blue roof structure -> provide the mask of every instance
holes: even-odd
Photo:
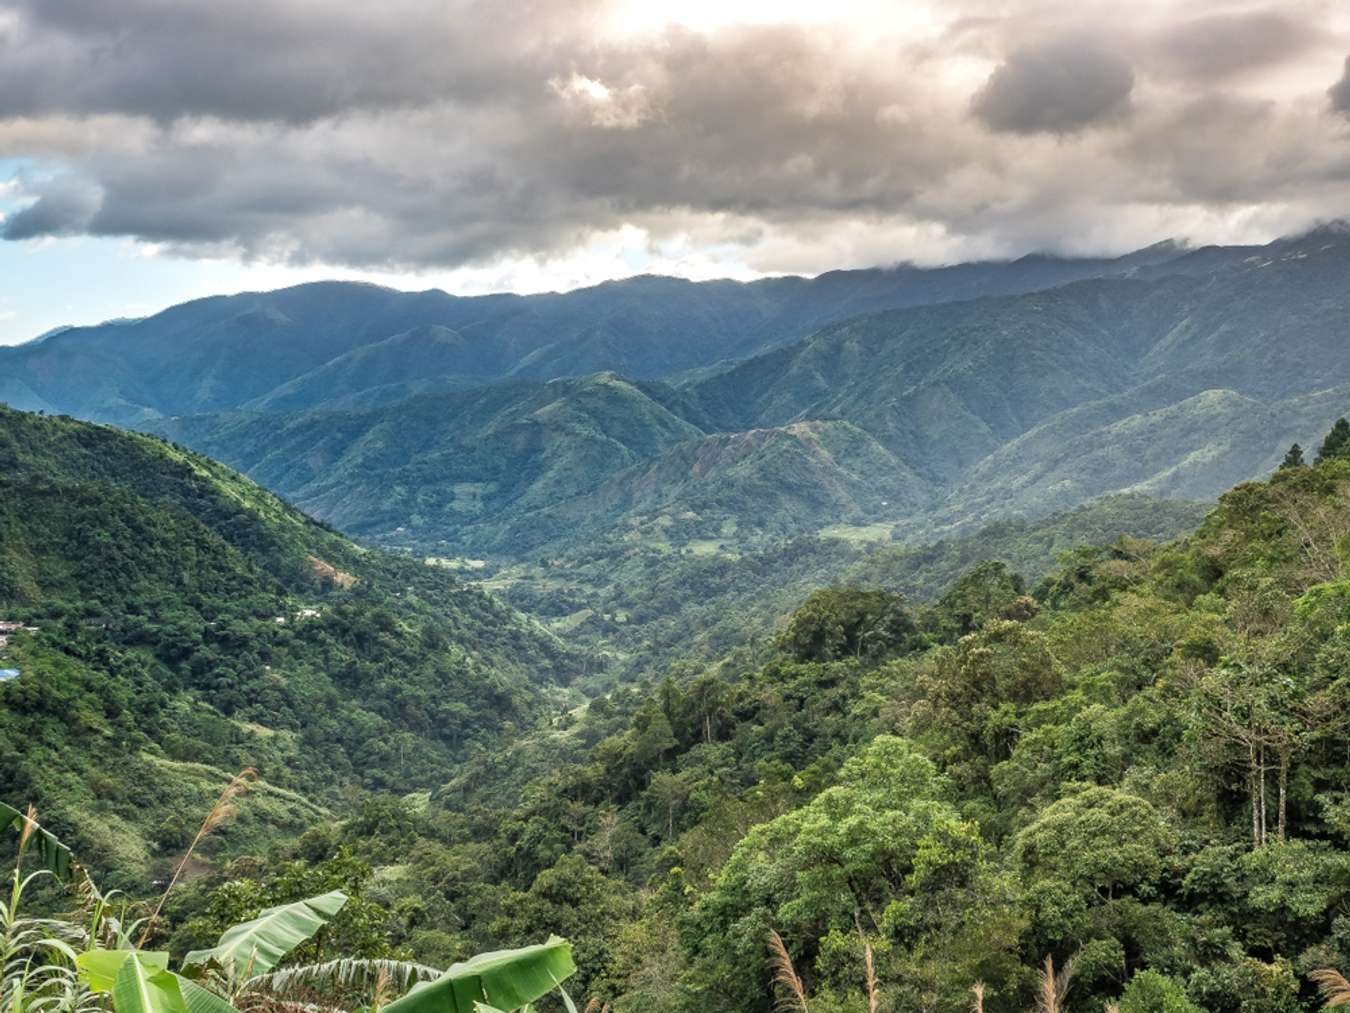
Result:
[[[0,669],[0,682],[6,681],[19,678],[21,674],[21,670],[17,669]]]

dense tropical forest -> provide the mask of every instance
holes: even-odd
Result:
[[[1350,640],[1350,447],[1343,334],[1350,231],[1332,226],[1260,247],[1153,247],[1117,261],[1040,258],[930,270],[899,268],[740,284],[643,278],[562,295],[473,299],[337,284],[201,300],[140,320],[65,330],[1,353],[0,536],[0,821],[15,873],[0,913],[0,1006],[10,1013],[115,1009],[117,1013],[559,1010],[623,1013],[889,1013],[966,1011],[1296,1013],[1350,993]]]
[[[965,543],[859,554],[842,582],[818,588],[773,627],[763,645],[582,696],[566,685],[585,665],[542,628],[438,567],[357,547],[226,469],[169,443],[72,420],[0,413],[3,604],[13,622],[0,661],[21,674],[0,684],[5,730],[1,776],[25,856],[3,917],[7,1009],[93,1008],[106,988],[121,1013],[137,980],[198,1012],[207,1001],[337,1008],[428,1000],[426,987],[394,999],[419,978],[453,992],[469,966],[481,1003],[494,999],[477,968],[558,961],[515,1005],[591,1000],[617,1011],[920,1010],[1192,1010],[1279,1013],[1316,1009],[1350,965],[1350,641],[1350,428],[1339,422],[1316,453],[1291,450],[1270,479],[1234,487],[1189,535],[1165,543],[1129,536],[1067,551],[1037,580]],[[1074,524],[1070,514],[1041,535],[1026,522],[994,530],[1007,557],[1022,566]],[[242,947],[270,964],[232,966]]]
[[[214,847],[249,850],[306,827],[348,786],[407,791],[432,783],[481,740],[530,722],[553,706],[581,665],[567,648],[535,623],[438,569],[359,547],[219,464],[167,443],[98,426],[0,409],[0,621],[21,627],[5,634],[0,666],[19,675],[0,683],[0,779],[7,797],[42,803],[44,822],[115,886],[145,887],[162,858],[190,840],[196,816],[221,788],[221,773],[252,765],[266,772],[267,787]]]
[[[0,0],[0,1013],[1350,1013],[1350,0]]]

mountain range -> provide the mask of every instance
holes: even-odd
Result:
[[[330,404],[397,400],[429,387],[456,388],[511,378],[546,379],[611,370],[639,379],[666,377],[747,356],[804,337],[826,323],[880,309],[1029,291],[1163,261],[1179,252],[1171,243],[1119,259],[1071,259],[1031,256],[1009,263],[978,263],[928,270],[912,267],[834,272],[812,279],[789,277],[745,284],[726,281],[695,283],[669,277],[639,277],[561,294],[454,297],[440,291],[402,292],[359,283],[315,283],[273,292],[214,297],[179,305],[144,319],[66,328],[29,344],[0,350],[0,398],[23,410],[57,410],[122,424],[158,416],[240,409],[297,410]]]
[[[135,425],[218,457],[326,521],[367,540],[461,556],[508,560],[576,551],[601,539],[737,550],[835,526],[890,525],[904,539],[929,541],[1007,516],[1038,516],[1118,492],[1201,501],[1274,467],[1290,442],[1314,442],[1350,401],[1350,231],[1335,224],[1264,246],[1190,249],[1166,242],[1118,259],[1035,258],[934,269],[903,267],[739,283],[643,277],[564,294],[465,298],[338,283],[196,301],[138,321],[62,331],[34,344],[0,351],[0,397],[18,406]]]

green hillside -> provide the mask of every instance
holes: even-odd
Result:
[[[455,394],[427,395],[366,412],[321,412],[279,416],[245,414],[177,419],[155,425],[159,431],[212,453],[354,535],[389,535],[401,527],[393,541],[453,541],[461,529],[483,529],[485,538],[500,539],[513,520],[584,494],[611,476],[684,442],[702,438],[698,411],[674,390],[659,384],[629,382],[609,373],[587,378],[539,383],[519,381]]]
[[[502,364],[477,362],[472,343],[456,331],[440,325],[426,325],[351,350],[286,383],[243,407],[260,411],[277,412],[300,410],[320,404],[333,409],[352,409],[401,400],[430,389],[450,389],[486,384],[500,374]]]
[[[0,650],[0,666],[22,674],[0,684],[0,781],[9,793],[43,800],[46,820],[80,844],[87,860],[142,888],[167,853],[181,845],[182,813],[200,810],[230,772],[252,765],[272,784],[267,805],[217,841],[226,852],[251,847],[285,829],[305,826],[342,790],[357,786],[407,790],[444,776],[469,745],[531,718],[576,672],[575,663],[551,636],[504,605],[435,568],[359,548],[227,468],[162,441],[62,418],[43,418],[0,408],[0,620],[23,623]]]
[[[381,800],[274,848],[270,863],[201,883],[178,902],[170,946],[199,946],[217,923],[192,912],[216,910],[238,896],[265,902],[353,860],[369,864],[366,894],[384,907],[383,944],[438,963],[553,931],[571,938],[578,969],[574,992],[651,1013],[769,1013],[784,1000],[770,931],[777,933],[810,1010],[963,1009],[980,983],[985,1011],[1016,1013],[1034,1007],[1046,958],[1072,974],[1066,1011],[1105,1009],[1301,1013],[1321,1007],[1311,971],[1350,966],[1344,919],[1350,891],[1345,643],[1350,627],[1344,542],[1350,527],[1350,463],[1342,458],[1232,489],[1193,534],[1164,547],[1133,540],[1079,552],[1035,585],[1002,565],[985,563],[965,573],[930,605],[907,604],[887,592],[843,586],[817,591],[783,622],[770,653],[703,671],[685,666],[650,687],[620,689],[525,735],[501,740],[427,798]],[[874,558],[857,573],[935,573],[964,554],[955,544]],[[1010,526],[995,536],[1029,557],[1093,521],[1079,512],[1044,528]],[[1148,505],[1137,499],[1119,506],[1147,521]]]
[[[367,412],[321,412],[279,416],[243,414],[165,420],[152,428],[215,454],[348,532],[435,552],[518,557],[625,530],[640,538],[700,538],[746,542],[818,528],[828,523],[858,523],[921,509],[930,497],[930,487],[864,432],[846,422],[815,422],[737,434],[710,433],[706,416],[679,391],[658,383],[629,381],[608,373],[577,380],[505,384],[449,394],[427,395]]]
[[[1127,490],[1157,496],[1207,500],[1253,474],[1267,474],[1278,465],[1283,448],[1297,441],[1310,446],[1350,402],[1350,385],[1341,385],[1285,400],[1264,401],[1229,390],[1209,390],[1169,403],[1167,398],[1125,396],[1088,404],[1049,420],[991,454],[965,475],[940,513],[965,523],[1016,509],[1022,511],[1061,507],[1110,491]],[[1157,386],[1172,388],[1171,381]]]
[[[1023,296],[893,311],[849,320],[691,386],[690,391],[722,428],[772,426],[807,418],[844,418],[868,432],[920,474],[958,486],[972,468],[976,485],[989,487],[989,457],[1037,428],[1058,425],[1082,438],[1080,412],[1110,405],[1113,423],[1168,406],[1190,415],[1185,425],[1159,426],[1152,453],[1175,464],[1197,448],[1186,444],[1189,424],[1222,425],[1230,403],[1186,404],[1206,391],[1227,390],[1265,406],[1319,392],[1350,381],[1350,351],[1342,339],[1350,265],[1350,235],[1330,229],[1216,261],[1200,251],[1154,269],[1155,278],[1096,279]],[[1187,468],[1193,489],[1208,481],[1215,492],[1256,473],[1265,461],[1221,444],[1212,446],[1211,461]],[[1305,440],[1324,430],[1339,413],[1335,408],[1306,422]],[[1015,468],[1042,463],[1022,457]],[[1123,491],[1141,479],[1108,487]]]

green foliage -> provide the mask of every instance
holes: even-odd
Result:
[[[1318,450],[1316,461],[1318,463],[1340,457],[1350,455],[1350,422],[1342,417],[1337,419],[1335,423],[1322,442]]]
[[[117,885],[144,885],[187,841],[230,771],[255,766],[271,783],[247,811],[213,835],[201,857],[243,852],[313,822],[341,784],[410,788],[444,778],[470,743],[538,713],[544,684],[570,676],[572,660],[557,641],[500,603],[433,568],[356,547],[225,468],[159,441],[60,418],[42,418],[0,409],[0,616],[37,630],[10,634],[3,662],[23,675],[0,685],[0,783],[10,797],[41,800],[44,820]]]
[[[1122,1013],[1202,1013],[1189,999],[1182,984],[1171,978],[1147,969],[1134,974],[1121,998],[1118,1009]]]
[[[543,944],[514,950],[482,954],[450,968],[439,978],[427,983],[385,1007],[393,1013],[472,1013],[488,1003],[501,1010],[515,1010],[524,1007],[554,990],[576,971],[569,943],[555,937]]]
[[[68,847],[49,831],[37,825],[32,817],[0,801],[0,828],[13,830],[25,844],[25,848],[35,848],[44,867],[55,876],[65,879],[72,873],[73,857]]]
[[[314,625],[272,622],[274,603],[311,600],[270,570],[267,606],[255,614],[205,585],[134,641],[120,613],[110,628],[84,626],[81,600],[68,617],[13,603],[42,630],[16,634],[10,648],[45,674],[40,694],[25,677],[0,687],[7,721],[28,720],[0,754],[6,789],[51,805],[62,839],[96,834],[142,883],[194,829],[190,813],[209,778],[203,760],[261,758],[325,803],[322,809],[278,785],[257,789],[165,907],[164,946],[172,954],[214,946],[224,932],[271,909],[339,889],[351,899],[278,966],[322,965],[291,982],[326,982],[328,999],[365,1003],[372,967],[398,970],[402,984],[424,977],[414,964],[446,965],[555,931],[573,940],[576,993],[644,1013],[767,1013],[777,1002],[767,940],[777,931],[812,1009],[868,1009],[869,969],[879,986],[878,1010],[964,1009],[978,980],[987,1010],[1010,1013],[1030,1007],[1045,958],[1072,975],[1068,1007],[1288,1013],[1313,1009],[1312,971],[1350,966],[1345,735],[1350,725],[1350,461],[1336,458],[1233,488],[1192,535],[1164,547],[1126,539],[1073,552],[1030,592],[1011,566],[978,559],[930,603],[902,607],[896,592],[832,583],[783,619],[781,640],[707,668],[685,663],[577,706],[560,695],[410,767],[391,761],[391,745],[417,752],[476,709],[432,711],[454,682],[427,660],[467,650],[429,604],[459,602],[433,569],[355,552],[356,587],[318,589]],[[218,662],[249,652],[282,676],[225,680],[234,702],[209,701]],[[153,595],[169,575],[151,558],[126,593]],[[220,588],[262,566],[234,547],[245,568],[220,567]],[[192,665],[218,636],[228,636],[205,671]],[[926,557],[935,572],[962,554],[949,547]],[[458,635],[489,636],[488,623],[464,618]],[[399,574],[402,598],[380,590],[384,574]]]
[[[292,950],[311,937],[342,909],[349,899],[344,893],[336,891],[264,910],[255,919],[231,926],[213,948],[189,952],[183,959],[184,965],[213,964],[220,966],[230,977],[241,978],[268,973]]]
[[[949,1003],[967,990],[971,981],[999,963],[999,934],[1014,916],[999,903],[1008,890],[990,864],[978,829],[941,798],[948,793],[933,765],[904,740],[881,736],[843,766],[837,783],[804,806],[752,830],[734,851],[714,886],[687,916],[680,932],[693,959],[690,977],[701,991],[718,997],[711,1009],[767,1009],[773,1004],[762,973],[764,939],[772,926],[796,941],[798,961],[814,986],[848,990],[856,959],[855,930],[876,935],[880,946],[908,949],[909,959],[895,960],[896,986],[911,990],[920,999],[936,995]],[[940,964],[920,958],[940,939],[946,952]],[[840,963],[841,951],[855,950],[854,958]]]
[[[835,661],[850,657],[874,657],[895,653],[916,636],[918,630],[900,597],[879,591],[868,591],[850,588],[830,588],[813,593],[789,618],[778,638],[778,648],[796,660],[806,662]]]
[[[849,541],[836,537],[801,536],[746,552],[735,552],[736,536],[717,540],[726,550],[691,552],[678,548],[678,537],[668,532],[665,542],[635,544],[629,537],[606,538],[540,562],[521,563],[491,574],[490,586],[512,604],[547,621],[573,641],[585,644],[620,677],[660,674],[682,659],[717,660],[738,649],[743,653],[768,640],[777,620],[800,606],[816,589],[833,585],[899,593],[915,604],[936,600],[981,561],[998,560],[1033,584],[1060,566],[1060,557],[1078,546],[1117,542],[1111,549],[1093,550],[1081,565],[1089,566],[1107,553],[1124,559],[1148,551],[1142,540],[1165,541],[1198,526],[1206,510],[1198,504],[1155,500],[1138,494],[1108,498],[1035,521],[1001,521],[968,535],[925,545]]]

